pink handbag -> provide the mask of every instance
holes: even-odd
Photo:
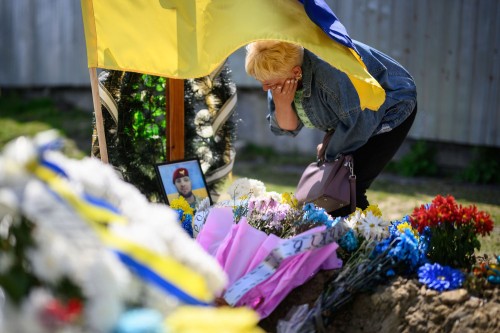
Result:
[[[324,137],[322,149],[319,153],[318,161],[314,162],[307,166],[301,177],[296,190],[295,195],[299,203],[314,203],[316,206],[324,208],[328,213],[337,210],[350,204],[352,213],[356,207],[356,177],[353,170],[353,159],[352,155],[342,155],[335,160],[330,162],[325,162],[325,151],[328,143],[333,132],[329,132]]]

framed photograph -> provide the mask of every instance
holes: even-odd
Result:
[[[188,202],[193,209],[204,199],[208,197],[211,205],[212,202],[201,167],[200,163],[198,159],[187,159],[183,160],[155,164],[156,173],[162,191],[164,195],[164,200],[167,205],[173,200],[182,195]]]

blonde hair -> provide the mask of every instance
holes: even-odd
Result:
[[[248,44],[246,48],[245,69],[247,74],[261,81],[279,78],[283,78],[289,76],[293,67],[302,65],[304,48],[298,45],[285,42],[275,41],[267,41],[259,41]]]

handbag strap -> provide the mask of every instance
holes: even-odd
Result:
[[[351,175],[349,178],[350,188],[350,203],[351,213],[353,213],[356,209],[356,177],[355,175]]]
[[[318,161],[323,162],[326,160],[326,148],[334,132],[332,129],[331,131],[327,132],[326,133],[323,139],[322,146],[319,152],[317,157],[318,159]]]

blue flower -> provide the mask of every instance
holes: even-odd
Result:
[[[316,207],[313,203],[308,203],[304,205],[303,210],[304,212],[303,221],[307,223],[309,222],[312,223],[320,223],[327,224],[328,222],[328,218],[329,216],[323,208]]]
[[[420,233],[418,249],[420,254],[420,258],[419,260],[421,265],[428,262],[427,253],[428,255],[429,248],[429,244],[431,236],[431,230],[429,226],[426,226],[421,234]]]
[[[420,267],[418,271],[419,282],[424,283],[427,287],[441,292],[445,290],[453,290],[458,288],[462,285],[465,278],[464,274],[460,270],[454,269],[448,266],[442,266],[438,263],[433,264],[427,263]]]
[[[346,250],[346,251],[351,252],[355,251],[358,247],[359,243],[357,238],[354,233],[352,229],[349,230],[349,231],[345,233],[339,241],[339,245]]]
[[[393,244],[393,240],[391,237],[387,237],[382,240],[376,244],[373,250],[370,255],[370,258],[373,259],[381,255],[385,254],[391,246],[392,242]]]
[[[192,225],[191,218],[189,218],[185,220],[187,221],[182,222],[182,227],[190,236],[190,237],[194,238],[193,230]]]
[[[411,270],[417,267],[420,258],[420,254],[418,248],[418,241],[410,229],[405,229],[404,233],[401,233],[399,242],[390,250],[388,255],[393,257],[400,262],[404,262],[408,264],[410,269]]]
[[[392,221],[388,228],[391,238],[394,239],[400,236],[400,232],[397,227],[401,224],[406,222],[409,223],[410,223],[410,218],[408,214],[400,220]]]
[[[181,221],[183,220],[183,217],[184,213],[182,209],[175,209],[176,213],[177,211],[178,216],[178,220]]]

